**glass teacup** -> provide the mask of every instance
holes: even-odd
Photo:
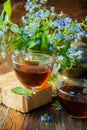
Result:
[[[14,70],[17,76],[17,77],[22,84],[28,89],[31,89],[35,91],[39,89],[44,86],[44,85],[48,80],[51,74],[53,67],[53,61],[52,57],[46,54],[42,54],[34,52],[31,52],[27,53],[23,53],[25,54],[20,53],[12,57],[13,67]]]

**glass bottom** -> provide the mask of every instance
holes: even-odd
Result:
[[[44,86],[37,86],[33,87],[29,87],[29,91],[30,89],[33,93],[34,94],[35,94]]]
[[[31,85],[31,87],[27,85],[24,85],[24,89],[25,88],[29,91],[33,92],[33,94],[35,94],[44,86],[34,86],[32,87]]]
[[[87,116],[76,116],[68,114],[71,118],[79,119],[83,119],[87,118]]]

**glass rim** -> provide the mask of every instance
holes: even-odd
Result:
[[[18,63],[18,61],[15,59],[18,58],[19,56],[24,56],[25,58],[24,58],[24,61],[28,61],[29,60],[29,54],[31,54],[31,56],[33,56],[32,54],[34,54],[35,57],[37,55],[37,56],[41,56],[44,57],[45,60],[45,62],[44,62],[40,60],[40,62],[36,59],[35,60],[32,60],[32,62],[36,62],[39,63],[39,65],[43,65],[43,64],[45,65],[50,63],[53,63],[53,59],[52,59],[52,56],[49,55],[44,53],[32,52],[30,51],[30,52],[21,53],[20,51],[18,54],[14,54],[12,55],[12,62],[13,62],[13,65],[15,63],[15,64],[19,64],[24,66],[28,66],[28,64],[23,64],[20,62],[20,63]],[[28,58],[27,58],[28,55]],[[50,60],[49,60],[50,57]],[[45,56],[45,57],[44,56]],[[22,58],[21,59],[22,59]],[[46,59],[45,58],[46,58]]]
[[[58,90],[62,93],[71,97],[71,96],[73,97],[75,96],[71,94],[67,92],[66,92],[61,89],[57,87]]]
[[[61,89],[61,87],[62,87],[64,86],[58,87],[57,85],[57,89],[62,93],[71,97],[74,97],[76,95],[73,95]],[[82,87],[87,88],[87,87],[81,85],[77,86],[79,85],[67,85],[69,86]],[[66,85],[66,87],[67,87],[67,86]]]

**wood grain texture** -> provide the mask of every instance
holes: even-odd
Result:
[[[14,110],[7,108],[6,107],[1,105],[0,108],[0,130],[87,130],[87,119],[81,119],[83,120],[75,119],[71,118],[70,116],[66,114],[63,110],[61,111],[59,111],[55,110],[53,106],[52,107],[52,103],[48,103],[50,104],[44,105],[44,106],[30,112],[26,114],[23,114]],[[40,116],[44,114],[45,113],[47,113],[52,116],[52,121],[50,122],[45,123],[40,121]],[[53,97],[53,102],[58,99],[54,98]]]

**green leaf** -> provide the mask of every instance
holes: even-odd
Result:
[[[5,25],[4,19],[5,13],[3,9],[0,15],[0,27],[1,29],[3,25]]]
[[[3,22],[4,17],[4,13],[5,13],[3,9],[2,12],[0,15],[0,23]]]
[[[4,22],[2,21],[0,21],[0,27],[4,25]]]
[[[38,33],[34,36],[38,39],[40,39],[43,35],[43,33],[41,32]]]
[[[37,44],[35,42],[31,41],[29,41],[28,43],[27,41],[28,49],[33,47]]]
[[[8,17],[9,19],[11,17],[12,11],[11,2],[12,1],[8,0],[4,3],[3,7],[4,5],[4,9],[6,13],[6,14]]]
[[[19,51],[23,49],[26,49],[27,44],[25,43],[28,42],[22,39],[24,38],[20,38],[20,35],[18,39],[14,39],[12,42],[12,46],[16,49],[20,50]]]
[[[48,116],[48,113],[46,113],[43,115],[46,120]]]
[[[43,50],[47,50],[48,48],[49,43],[47,37],[43,35],[42,38],[41,48],[39,49]]]
[[[50,76],[49,83],[53,85],[51,86],[54,86],[56,81],[58,80],[57,76],[54,74],[53,74]]]
[[[11,91],[14,93],[27,96],[32,96],[32,93],[27,91],[27,90],[21,87],[14,87],[16,88],[12,88]]]
[[[61,106],[60,102],[57,100],[52,104],[57,110],[61,107]]]
[[[67,42],[66,41],[61,49],[60,47],[59,54],[60,55],[65,56],[65,54],[70,47],[70,43],[72,42],[68,41]]]

